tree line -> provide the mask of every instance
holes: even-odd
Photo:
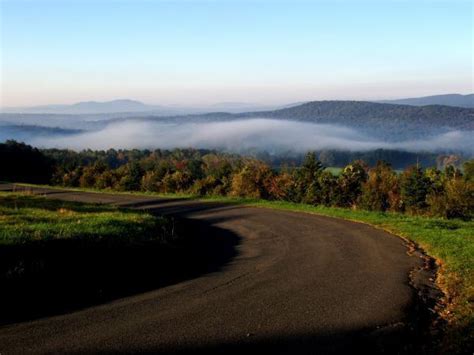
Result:
[[[414,164],[398,174],[386,161],[378,161],[373,167],[359,159],[345,166],[337,176],[325,169],[315,152],[308,152],[299,166],[284,165],[276,169],[259,159],[208,150],[188,149],[160,150],[116,150],[98,151],[86,150],[79,152],[55,149],[39,150],[17,142],[8,141],[0,146],[0,180],[48,183],[62,186],[129,191],[146,191],[160,193],[183,193],[201,196],[225,196],[286,201],[300,203],[377,211],[388,211],[456,218],[471,219],[474,214],[474,160],[466,160],[462,170],[449,164],[442,170],[433,167],[425,168]]]

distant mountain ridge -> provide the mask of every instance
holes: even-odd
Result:
[[[146,105],[139,101],[132,100],[126,99],[116,100],[104,102],[89,101],[85,102],[79,102],[68,107],[74,113],[96,113],[119,112],[133,112],[146,111],[150,110],[150,106]]]
[[[437,95],[414,98],[409,98],[394,100],[389,100],[377,101],[380,103],[384,103],[397,104],[417,106],[436,105],[454,106],[459,107],[470,108],[474,108],[474,94],[460,95],[462,94],[446,94],[444,95]]]
[[[215,122],[257,118],[261,118],[307,122],[321,124],[330,124],[348,127],[371,134],[375,134],[387,140],[412,139],[433,134],[438,134],[452,130],[463,130],[474,131],[474,109],[436,105],[416,107],[417,106],[387,104],[361,101],[314,101],[303,104],[276,110],[268,111],[250,112],[237,114],[225,113],[212,113],[162,117],[150,116],[121,118],[105,121],[110,124],[126,121],[153,121],[174,123],[201,122]]]
[[[139,112],[155,110],[161,108],[158,106],[149,106],[139,101],[127,99],[121,99],[119,100],[115,100],[103,102],[91,101],[80,102],[70,105],[50,105],[20,108],[6,108],[2,110],[3,112],[16,113],[40,113],[63,114],[91,114],[121,112]]]
[[[68,105],[49,105],[29,107],[8,107],[1,109],[0,113],[7,114],[12,113],[35,114],[56,114],[81,115],[114,114],[124,114],[145,113],[155,115],[175,115],[196,113],[217,112],[215,111],[236,113],[251,111],[267,110],[276,108],[276,105],[262,105],[249,103],[231,102],[223,102],[210,105],[194,106],[179,106],[173,105],[169,106],[159,105],[149,105],[136,100],[125,99],[115,100],[102,102],[94,101],[86,101]]]
[[[49,105],[29,107],[7,107],[0,110],[1,114],[15,113],[32,114],[95,115],[106,114],[109,116],[116,113],[118,117],[133,116],[137,114],[145,116],[154,115],[165,116],[198,114],[203,114],[215,112],[239,113],[275,110],[301,106],[310,102],[299,102],[282,105],[264,105],[252,103],[238,102],[224,102],[206,105],[194,106],[181,106],[173,105],[169,106],[161,105],[149,105],[136,100],[126,99],[115,100],[102,102],[94,101],[86,101],[68,105]],[[415,98],[411,98],[395,100],[370,101],[374,103],[383,103],[399,105],[421,106],[434,105],[452,106],[470,108],[474,108],[474,94],[465,95],[455,94],[447,94]],[[334,100],[332,101],[311,101],[314,102],[347,102]],[[349,102],[365,102],[363,101],[346,101]]]

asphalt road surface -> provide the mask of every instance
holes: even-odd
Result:
[[[89,193],[36,188],[34,192],[51,198],[75,201],[107,203],[148,210],[158,214],[169,215],[195,223],[190,231],[197,240],[212,227],[212,232],[221,243],[224,257],[205,272],[198,271],[193,277],[161,287],[66,313],[5,325],[0,328],[0,353],[94,353],[137,352],[160,353],[240,353],[257,350],[263,353],[353,353],[358,350],[394,353],[416,351],[424,325],[419,319],[423,309],[409,280],[409,272],[423,264],[418,255],[410,255],[403,239],[363,224],[309,214],[184,200],[162,199],[151,197]],[[0,190],[10,190],[13,185],[1,185]]]

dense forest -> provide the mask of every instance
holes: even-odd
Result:
[[[9,181],[47,183],[69,187],[108,189],[122,191],[147,191],[161,193],[183,193],[205,196],[214,195],[288,201],[292,202],[380,211],[391,211],[440,216],[448,218],[472,218],[474,213],[474,159],[464,162],[462,170],[456,167],[459,162],[454,156],[439,157],[445,166],[443,170],[434,167],[424,168],[417,164],[409,167],[399,174],[383,159],[371,165],[362,160],[356,160],[346,165],[337,176],[326,169],[315,152],[308,152],[299,165],[284,164],[277,169],[264,161],[254,158],[206,150],[183,149],[167,150],[117,150],[97,151],[87,150],[79,152],[54,149],[40,150],[12,140],[0,145],[0,180]]]
[[[472,118],[474,114],[474,109],[439,105],[423,106],[419,107],[404,105],[398,105],[358,101],[316,101],[275,111],[259,112],[259,117],[272,118],[280,118],[327,124],[338,124],[354,128],[373,129],[393,134],[392,127],[397,132],[411,133],[407,130],[418,129],[416,133],[420,134],[423,130],[435,130],[441,127],[450,127],[454,129],[462,129],[473,130],[474,126]]]
[[[356,151],[329,149],[314,151],[318,160],[326,167],[344,167],[352,162],[356,160],[362,160],[370,166],[374,166],[378,161],[383,160],[389,162],[394,169],[401,170],[411,165],[419,164],[426,167],[435,166],[440,169],[444,169],[446,163],[446,159],[449,158],[448,164],[461,168],[461,161],[468,159],[461,155],[457,154],[443,155],[427,152],[410,152],[398,150],[380,149],[376,149],[368,151]],[[305,154],[297,153],[292,151],[273,154],[255,149],[243,150],[241,154],[259,159],[270,165],[273,169],[278,169],[283,166],[301,166],[305,158]]]

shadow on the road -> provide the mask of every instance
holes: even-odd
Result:
[[[114,205],[119,207],[128,208],[137,208],[146,209],[165,204],[170,203],[175,203],[187,201],[191,200],[188,198],[165,198],[151,199],[149,198],[143,201],[129,202],[123,202],[115,203]]]
[[[186,219],[178,217],[175,221],[176,234],[181,237],[175,242],[166,244],[156,242],[143,245],[110,247],[110,245],[86,244],[79,240],[55,240],[37,244],[0,246],[0,281],[2,288],[0,295],[0,324],[4,324],[64,313],[124,297],[152,290],[220,270],[237,255],[236,247],[239,243],[239,237],[228,231],[212,225],[220,221]]]
[[[417,333],[405,326],[391,327],[380,330],[358,328],[343,330],[337,330],[332,333],[316,332],[312,334],[303,334],[259,337],[254,334],[242,334],[242,339],[220,343],[197,345],[175,344],[171,346],[157,347],[147,347],[141,344],[134,348],[126,348],[126,353],[159,354],[178,354],[182,355],[193,354],[204,354],[208,355],[221,354],[231,355],[244,354],[355,354],[434,354],[432,344],[422,342],[426,339],[416,337]],[[99,349],[88,349],[91,353],[98,352],[104,353]]]

